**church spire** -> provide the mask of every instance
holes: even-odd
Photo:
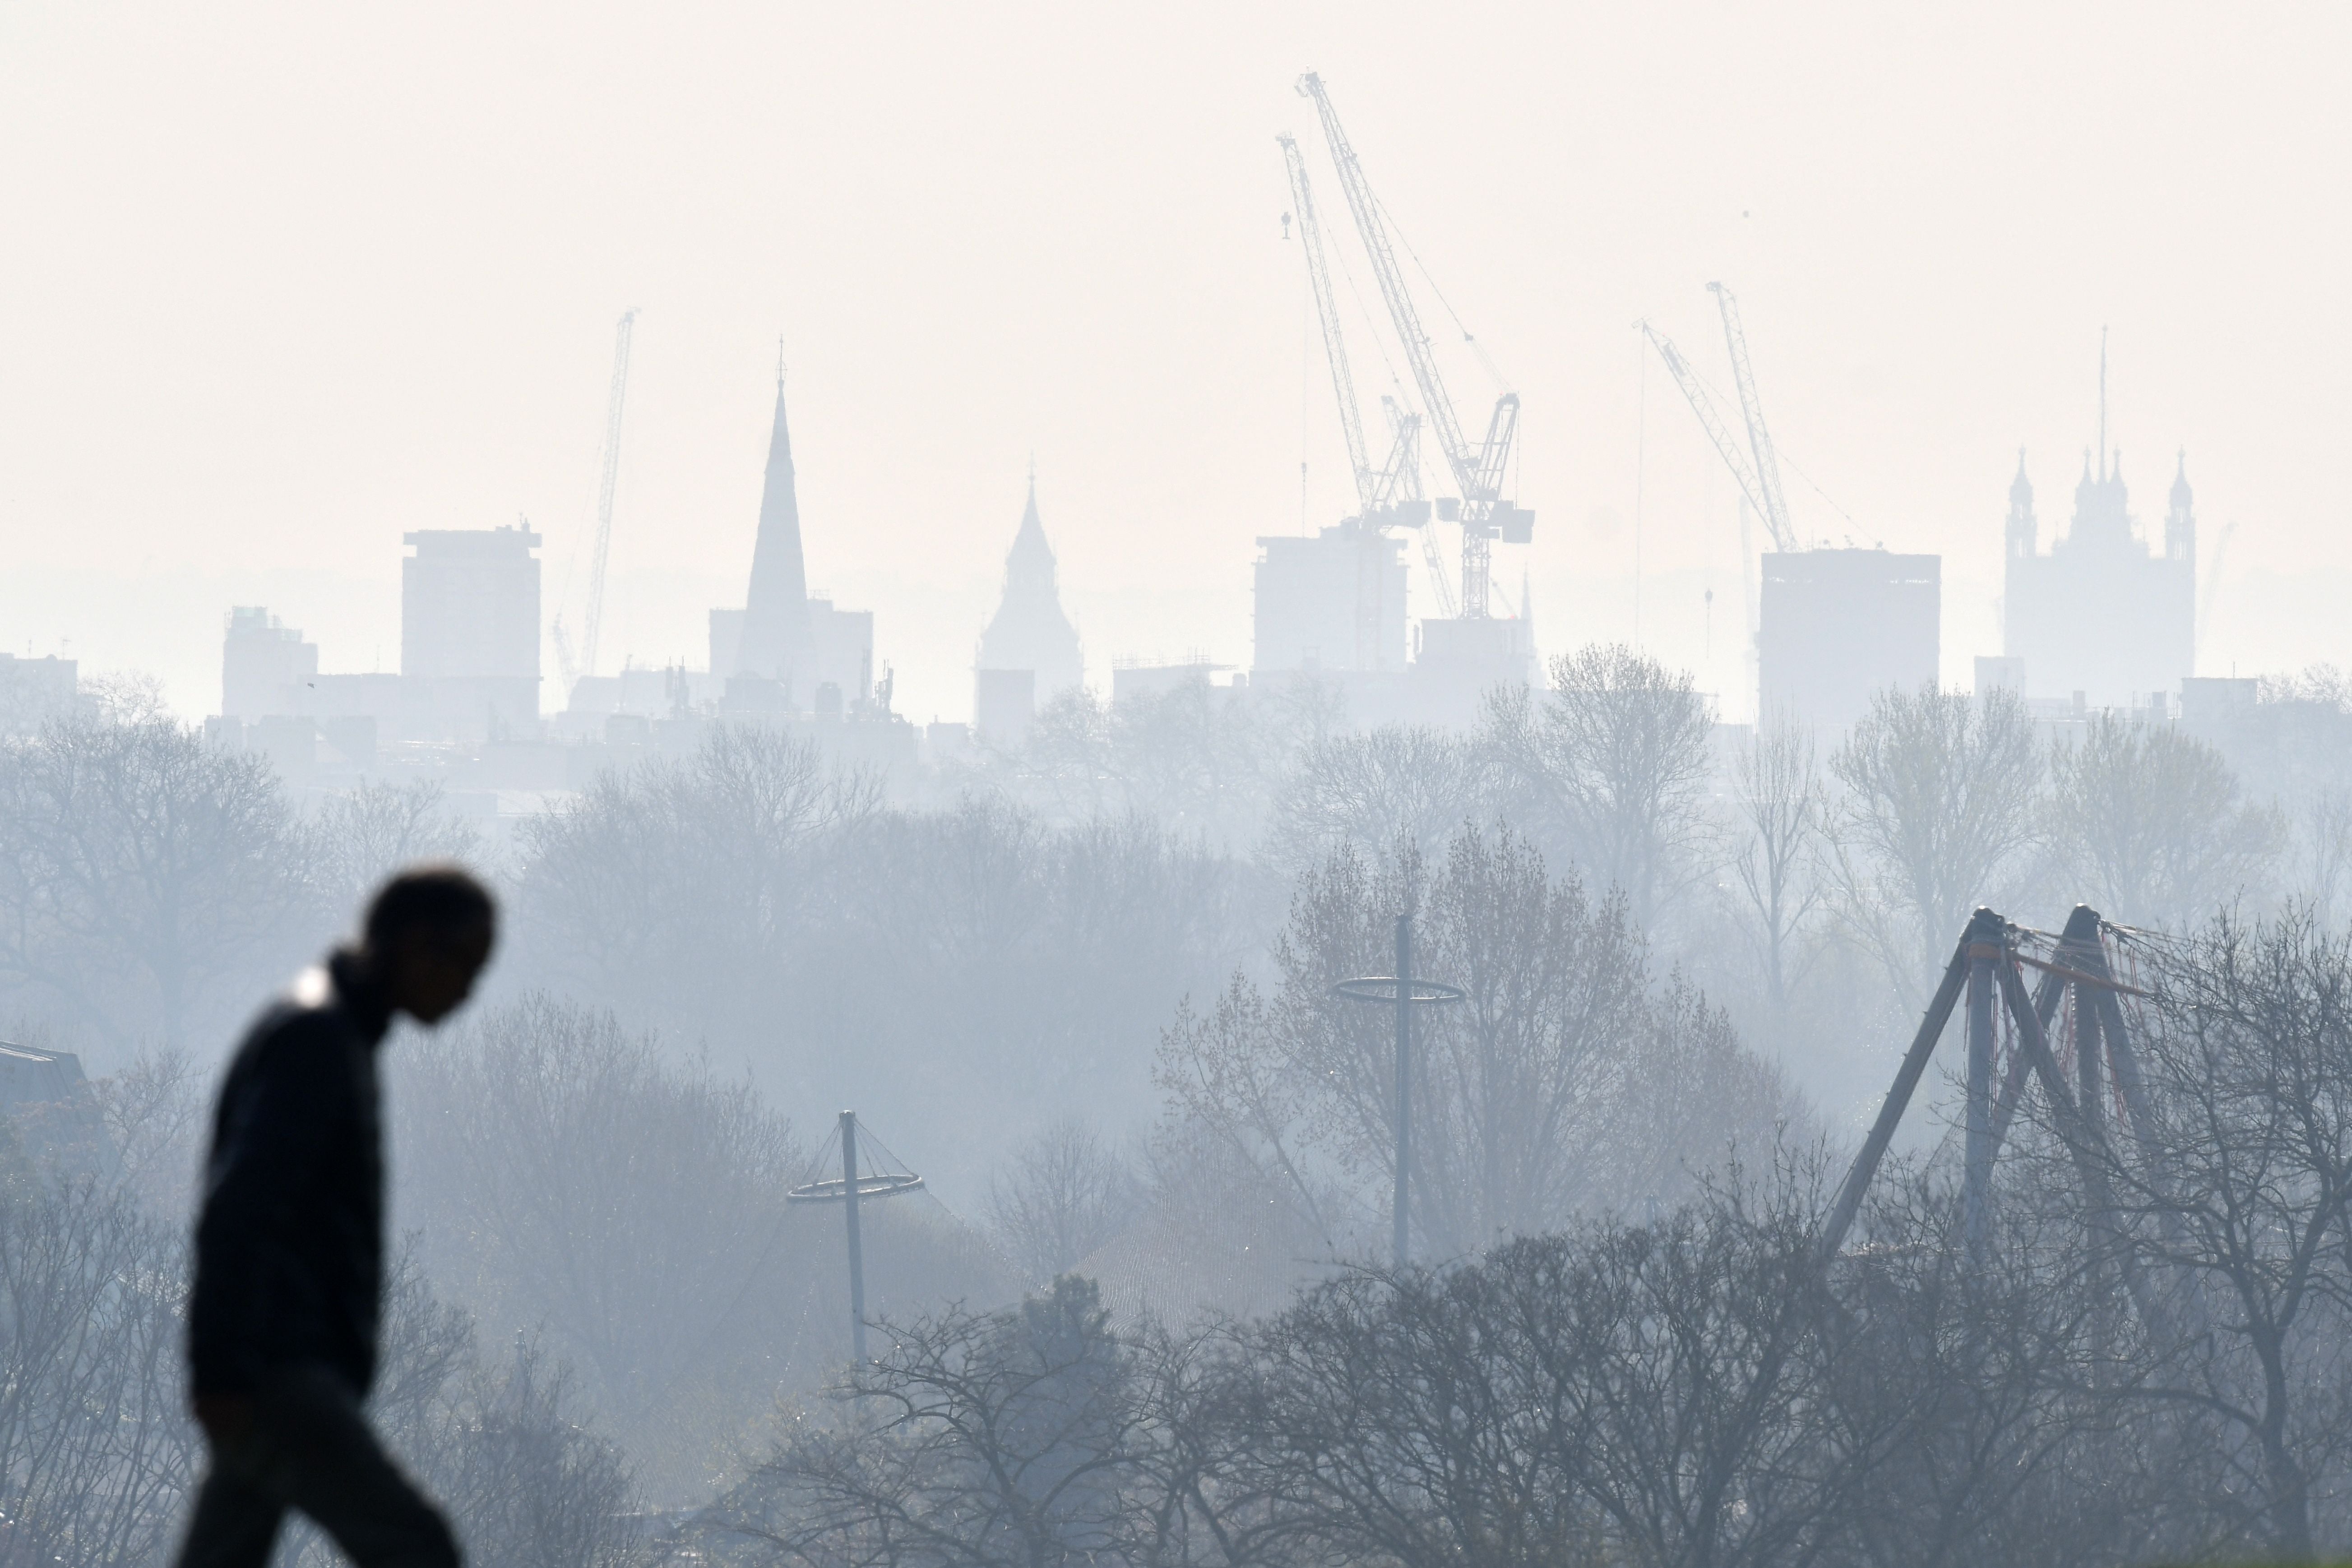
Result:
[[[2025,449],[2021,446],[2017,471],[2010,489],[2010,506],[2005,531],[2008,555],[2012,559],[2035,555],[2038,549],[2038,525],[2033,508],[2033,491],[2025,468]]]
[[[750,584],[735,672],[787,679],[796,664],[808,664],[811,632],[793,462],[790,445],[780,343],[776,400]]]
[[[2193,573],[2196,554],[2196,524],[2193,510],[2193,491],[2185,475],[2185,447],[2177,454],[2176,476],[2170,488],[2166,522],[2166,554],[2168,559],[2187,562]]]

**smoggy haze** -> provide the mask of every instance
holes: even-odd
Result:
[[[155,672],[190,717],[217,706],[220,617],[230,604],[264,603],[320,643],[327,669],[397,668],[400,532],[530,520],[544,533],[549,615],[583,596],[614,318],[640,307],[614,549],[604,660],[702,662],[705,610],[742,602],[780,333],[785,342],[811,584],[877,612],[876,649],[916,721],[969,712],[971,649],[994,600],[1034,451],[1043,513],[1097,680],[1115,656],[1204,652],[1245,664],[1254,536],[1297,529],[1303,436],[1313,522],[1332,521],[1349,496],[1318,347],[1309,352],[1276,132],[1316,138],[1294,77],[1323,72],[1393,218],[1525,401],[1518,496],[1540,519],[1531,549],[1496,551],[1498,589],[1516,601],[1523,556],[1544,649],[1632,635],[1636,453],[1646,385],[1643,640],[1741,710],[1735,489],[1630,324],[1653,316],[1726,385],[1706,281],[1737,286],[1780,448],[1857,523],[1789,474],[1798,520],[1822,533],[1945,555],[1945,676],[1999,648],[2000,519],[2021,444],[2053,531],[2095,428],[2098,329],[2113,330],[2112,428],[2144,527],[2185,447],[2210,560],[2231,524],[2200,671],[2250,673],[2350,658],[2336,609],[2352,585],[2352,523],[2338,447],[2352,421],[2344,189],[2352,122],[2339,82],[2352,25],[2315,5],[2241,18],[2184,6],[1980,7],[1930,18],[1860,6],[1772,11],[1199,5],[1150,16],[1135,9],[404,7],[383,12],[20,5],[0,13],[0,634],[8,647]],[[1456,399],[1480,409],[1493,387],[1451,343]],[[1358,374],[1369,397],[1384,377],[1360,322]]]

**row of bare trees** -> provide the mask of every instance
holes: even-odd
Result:
[[[621,1026],[613,1015],[531,993],[431,1037],[397,1041],[387,1063],[401,1176],[394,1215],[435,1289],[496,1332],[525,1335],[572,1371],[580,1402],[626,1452],[643,1492],[665,1508],[698,1501],[738,1447],[767,1429],[780,1391],[811,1386],[848,1355],[849,1311],[840,1208],[792,1205],[790,1189],[818,1175],[810,1142],[745,1081]],[[904,1310],[947,1297],[1003,1300],[1017,1286],[984,1242],[920,1194],[915,1201],[866,1205],[866,1299],[872,1310]]]
[[[1622,894],[1634,923],[1739,1017],[1751,1040],[1801,1058],[1833,1039],[1855,1061],[1918,1006],[1953,931],[1979,903],[2052,915],[2083,900],[2131,925],[2181,931],[2236,900],[2259,909],[2301,895],[2334,908],[2352,887],[2352,816],[2339,791],[2282,795],[2284,775],[2243,783],[2214,743],[2175,724],[2104,713],[2045,732],[2012,691],[1885,690],[1848,734],[1826,742],[1778,714],[1751,729],[1724,730],[1689,677],[1625,647],[1592,647],[1553,660],[1547,690],[1498,690],[1477,734],[1405,730],[1326,733],[1302,744],[1276,795],[1261,858],[1297,869],[1339,842],[1383,858],[1406,846],[1431,854],[1465,821],[1507,821],[1596,889]],[[1809,1077],[1825,1090],[1853,1069],[1843,1061]]]
[[[1441,1268],[1342,1271],[1262,1317],[1169,1323],[1115,1311],[1088,1280],[1067,1276],[1015,1310],[940,1310],[890,1324],[874,1363],[853,1370],[673,1545],[726,1563],[815,1565],[1391,1564],[2010,1564],[2314,1560],[2352,1545],[2352,943],[2296,914],[2249,926],[2224,920],[2145,959],[2151,996],[2135,1008],[2147,1113],[2102,1137],[2038,1100],[1997,1170],[1993,1234],[1971,1247],[1949,1166],[1937,1158],[1884,1175],[1846,1251],[1822,1255],[1822,1165],[1801,1152],[1722,1175],[1658,1217],[1605,1216],[1484,1246]]]
[[[1413,911],[1418,971],[1465,989],[1461,1005],[1421,1010],[1411,1093],[1416,1132],[1414,1221],[1422,1247],[1442,1257],[1466,1254],[1506,1236],[1556,1229],[1581,1213],[1671,1199],[1737,1141],[1766,1145],[1797,1104],[1773,1071],[1742,1048],[1724,1016],[1681,980],[1651,973],[1646,942],[1620,896],[1595,900],[1572,873],[1554,871],[1532,843],[1509,826],[1459,828],[1433,864],[1412,851],[1381,863],[1344,846],[1298,881],[1289,921],[1275,941],[1270,990],[1243,973],[1202,1009],[1183,1008],[1163,1041],[1160,1070],[1171,1132],[1214,1145],[1233,1192],[1254,1188],[1329,1254],[1360,1246],[1370,1218],[1364,1198],[1393,1182],[1397,1117],[1393,1032],[1387,1011],[1334,1002],[1330,986],[1351,976],[1392,971],[1392,914]]]
[[[149,1046],[173,1051],[228,1031],[257,992],[277,982],[349,921],[352,907],[389,868],[425,854],[468,855],[479,847],[473,834],[446,813],[433,786],[372,785],[307,816],[293,808],[264,758],[208,747],[199,735],[158,712],[97,710],[0,743],[0,994],[17,1016],[37,1017],[124,1060]]]
[[[1018,1131],[1084,1105],[1148,1118],[1151,1044],[1171,1006],[1255,946],[1268,885],[1254,869],[1166,822],[1130,812],[1056,825],[996,794],[973,795],[934,811],[891,809],[862,777],[834,771],[812,744],[770,731],[719,729],[690,757],[604,776],[569,811],[533,821],[518,847],[512,969],[532,984],[605,1006],[676,1041],[705,1043],[730,1071],[748,1063],[778,1099],[821,1092],[820,1107],[885,1102],[891,1138],[924,1157],[928,1173],[978,1180]]]

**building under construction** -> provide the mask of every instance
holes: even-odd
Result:
[[[1309,537],[1269,536],[1257,539],[1261,553],[1255,571],[1253,672],[1401,673],[1407,665],[1407,574],[1402,540],[1353,518]]]
[[[1497,685],[1528,683],[1535,675],[1531,626],[1493,610],[1491,547],[1530,542],[1535,513],[1504,494],[1512,473],[1520,398],[1507,389],[1496,399],[1482,438],[1472,438],[1458,416],[1397,257],[1391,228],[1320,79],[1309,72],[1297,89],[1314,104],[1341,189],[1413,386],[1381,397],[1389,439],[1384,459],[1376,460],[1366,437],[1313,190],[1296,139],[1280,136],[1299,240],[1318,314],[1326,357],[1356,492],[1356,510],[1309,536],[1261,536],[1255,570],[1252,688],[1312,679],[1339,684],[1359,722],[1412,721],[1466,726],[1476,721],[1484,694]],[[1419,537],[1433,615],[1422,616],[1417,648],[1408,631],[1406,536]],[[1423,432],[1433,437],[1452,494],[1432,499],[1424,495],[1419,447]],[[1437,523],[1460,529],[1458,594],[1433,535]]]
[[[2160,550],[2141,533],[2130,511],[2120,454],[2106,451],[2104,348],[2099,452],[2085,456],[2067,532],[2041,551],[2032,489],[2021,450],[2005,526],[2004,650],[2011,678],[2031,700],[2065,701],[2089,709],[2163,706],[2194,673],[2197,535],[2192,493],[2180,456],[2168,494]]]
[[[1913,690],[1937,680],[1939,652],[1940,557],[1930,554],[1896,554],[1882,549],[1819,548],[1762,553],[1758,612],[1759,714],[1769,717],[1788,716],[1826,731],[1844,731],[1867,712],[1872,694],[1893,686]]]
[[[1736,297],[1724,284],[1707,285],[1717,301],[1745,426],[1745,443],[1733,435],[1702,377],[1672,342],[1647,322],[1641,323],[1739,488],[1744,505],[1763,521],[1774,547],[1760,557],[1760,590],[1752,606],[1758,717],[1768,721],[1790,721],[1832,733],[1848,729],[1866,712],[1873,694],[1894,687],[1911,689],[1937,681],[1940,652],[1940,557],[1927,554],[1896,554],[1883,549],[1817,547],[1801,537],[1792,521],[1781,486],[1779,458],[1762,412]]]

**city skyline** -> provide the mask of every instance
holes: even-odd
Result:
[[[90,19],[32,10],[7,18],[5,184],[17,212],[65,243],[4,262],[0,517],[13,545],[0,615],[11,648],[155,672],[184,715],[203,712],[228,606],[262,603],[320,642],[328,668],[391,668],[401,532],[530,521],[544,534],[549,616],[584,592],[612,318],[643,307],[614,541],[604,664],[701,663],[708,606],[740,601],[755,521],[779,329],[788,345],[810,585],[877,613],[876,645],[910,718],[960,718],[1034,448],[1068,605],[1098,685],[1115,657],[1248,657],[1251,539],[1292,529],[1328,524],[1347,508],[1344,464],[1308,324],[1275,132],[1315,133],[1292,78],[1321,70],[1402,234],[1526,403],[1520,495],[1545,521],[1527,557],[1545,652],[1633,636],[1633,520],[1639,471],[1642,641],[1738,704],[1735,492],[1629,325],[1637,315],[1703,342],[1714,277],[1738,286],[1796,510],[1817,531],[1945,556],[1944,679],[2000,650],[2001,516],[2017,447],[2053,482],[2095,439],[2097,333],[2113,329],[2112,427],[2144,514],[2185,446],[2210,542],[2231,530],[2200,670],[2255,673],[2339,658],[2328,610],[2352,578],[2328,437],[2352,413],[2337,364],[2352,324],[2328,280],[2344,237],[2310,170],[2351,142],[2329,94],[2294,89],[2344,26],[2321,12],[2264,30],[2183,10],[2012,12],[1853,27],[1853,10],[1817,6],[1785,25],[1523,17],[1527,47],[1496,55],[1451,37],[1401,49],[1379,20],[1302,8],[1253,26],[1036,17],[1009,30],[806,18],[712,17],[658,37],[614,18],[557,30],[561,71],[530,67],[541,34],[520,13],[452,54],[453,12],[388,33],[258,13],[200,38],[161,26],[108,54]],[[300,110],[317,133],[289,146],[272,117]]]

